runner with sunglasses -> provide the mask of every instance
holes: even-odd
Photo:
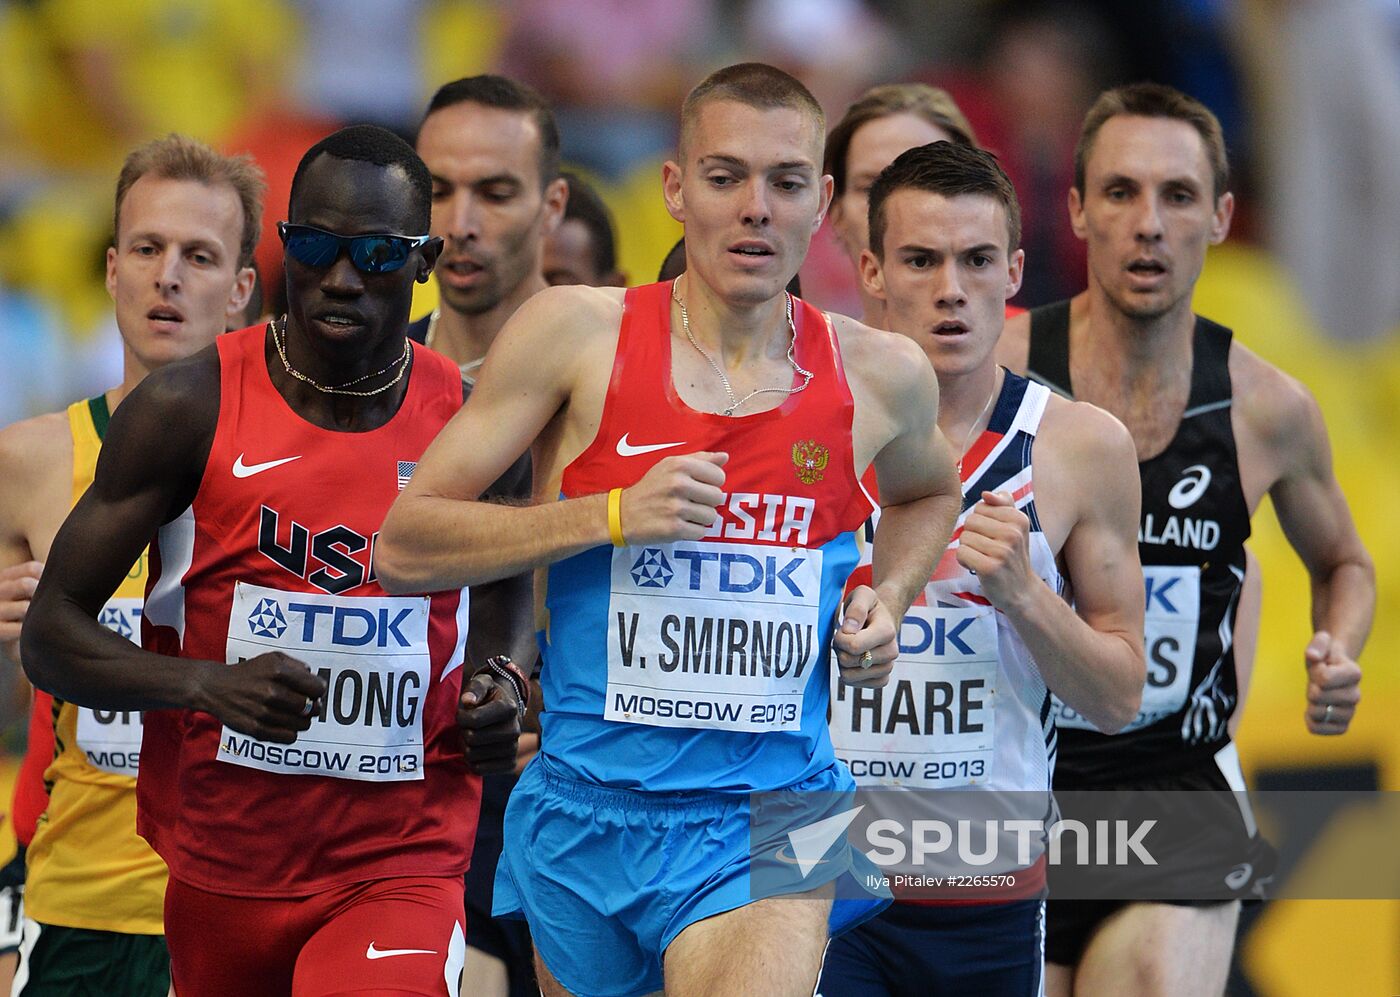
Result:
[[[427,237],[431,179],[412,149],[384,129],[358,125],[335,133],[306,153],[294,177],[284,238],[289,313],[271,324],[227,334],[213,348],[149,376],[113,418],[94,483],[57,535],[24,632],[24,660],[36,684],[65,698],[106,710],[147,710],[137,824],[170,869],[166,921],[174,984],[181,997],[230,994],[455,993],[463,954],[462,879],[473,845],[481,772],[511,767],[527,688],[513,666],[493,659],[467,681],[461,669],[469,605],[466,590],[391,597],[378,585],[373,558],[380,522],[428,443],[462,403],[464,387],[454,364],[405,340],[413,283],[428,279],[441,243]],[[97,611],[149,539],[150,577],[140,649],[97,624]],[[473,601],[483,620],[508,617],[484,587]]]

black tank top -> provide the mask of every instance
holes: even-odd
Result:
[[[1231,419],[1232,389],[1228,366],[1231,331],[1197,316],[1193,340],[1193,362],[1189,399],[1174,437],[1163,453],[1139,464],[1142,493],[1139,550],[1145,573],[1147,679],[1140,713],[1125,730],[1113,736],[1101,734],[1079,714],[1056,700],[1060,741],[1054,786],[1064,789],[1099,787],[1178,772],[1205,761],[1229,741],[1228,722],[1238,702],[1232,628],[1245,570],[1244,544],[1250,534],[1250,517],[1241,486]],[[1063,395],[1073,398],[1069,362],[1069,304],[1066,300],[1030,312],[1029,373]]]

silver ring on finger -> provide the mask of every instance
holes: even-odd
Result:
[[[1334,708],[1333,704],[1326,704],[1324,712],[1323,723],[1333,723],[1332,716]]]
[[[306,699],[300,715],[304,718],[309,717],[315,712],[315,702],[309,695]]]
[[[860,668],[865,669],[869,669],[873,664],[873,651],[867,650],[860,655],[858,662]]]

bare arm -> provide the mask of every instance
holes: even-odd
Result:
[[[510,657],[528,677],[532,672],[537,654],[537,647],[534,635],[533,595],[533,572],[527,571],[478,586],[472,589],[466,656],[474,671],[489,657],[501,654]],[[532,489],[532,460],[527,452],[483,493],[483,500],[515,506],[528,505]],[[464,399],[470,398],[472,387],[464,381]]]
[[[306,699],[323,695],[325,685],[302,664],[279,653],[262,655],[236,666],[149,653],[97,623],[99,611],[160,526],[180,513],[192,500],[209,451],[217,414],[219,389],[217,361],[211,349],[186,362],[153,373],[123,402],[110,423],[93,484],[57,534],[26,621],[22,639],[25,668],[34,684],[67,701],[100,708],[126,710],[185,708],[210,712],[235,729],[265,739],[291,742],[311,721],[301,715]]]
[[[516,691],[485,666],[489,658],[505,655],[515,664],[523,678],[532,674],[537,656],[533,614],[533,574],[525,572],[472,588],[466,652],[469,676],[459,700],[458,723],[468,764],[477,774],[511,771],[516,765],[524,723],[515,707]],[[531,461],[525,455],[492,485],[484,497],[500,502],[517,503],[528,499],[531,482]],[[538,707],[538,699],[529,697],[532,709]],[[529,749],[532,753],[538,742],[537,736]]]
[[[1374,565],[1357,532],[1345,498],[1333,472],[1330,446],[1322,416],[1314,398],[1296,383],[1290,397],[1279,394],[1290,410],[1277,420],[1271,435],[1284,470],[1269,490],[1283,532],[1307,568],[1311,580],[1313,636],[1304,655],[1309,677],[1306,720],[1309,730],[1317,734],[1338,734],[1346,731],[1360,698],[1361,669],[1357,661],[1371,629],[1376,599]]]
[[[517,713],[515,689],[485,666],[488,658],[504,655],[513,661],[523,678],[532,674],[538,653],[534,633],[532,572],[525,572],[473,587],[470,594],[470,619],[466,647],[468,678],[460,697],[457,719],[468,764],[478,774],[509,771],[516,767],[519,752],[538,748],[537,734],[529,746],[520,744],[525,722]],[[531,483],[531,463],[527,454],[519,460],[485,492],[485,499],[517,504],[528,499]],[[538,708],[538,698],[530,697],[531,710]]]
[[[898,623],[927,581],[945,549],[961,505],[961,489],[952,450],[937,427],[938,386],[933,370],[922,351],[911,341],[880,332],[871,352],[879,351],[878,374],[867,379],[867,402],[893,416],[893,434],[874,459],[881,500],[881,514],[872,552],[874,590],[858,586],[847,601],[839,631],[833,641],[843,681],[856,686],[885,685],[897,656]],[[861,668],[861,654],[871,652],[870,664]]]
[[[1123,425],[1103,411],[1081,403],[1063,404],[1044,421],[1037,446],[1037,485],[1045,478],[1044,506],[1062,503],[1076,515],[1060,553],[1075,596],[1073,608],[1033,573],[1029,555],[1029,521],[1005,493],[986,493],[965,521],[958,551],[959,563],[976,572],[988,597],[1008,618],[1031,653],[1049,688],[1103,732],[1114,733],[1133,719],[1140,705],[1145,676],[1143,642],[1144,608],[1141,567],[1136,540],[1140,503],[1140,481],[1133,442]]]
[[[897,404],[910,415],[906,428],[876,455],[875,464],[881,499],[881,514],[871,554],[875,589],[895,619],[902,619],[912,602],[923,589],[948,542],[961,507],[962,497],[954,453],[937,426],[938,388],[931,366],[925,362],[922,369],[912,364],[914,377]]]
[[[8,553],[4,558],[8,563],[0,572],[0,660],[11,666],[19,666],[19,637],[24,618],[36,587],[42,568],[42,563],[34,560],[25,554]]]
[[[375,558],[382,584],[391,591],[426,591],[474,585],[522,572],[608,541],[605,496],[518,507],[494,505],[479,500],[489,484],[526,451],[569,398],[577,344],[548,341],[570,336],[571,314],[554,293],[543,292],[521,307],[499,334],[469,400],[425,452],[414,475],[386,517]]]
[[[65,453],[72,454],[65,413],[59,412],[24,420],[0,431],[0,658],[18,669],[20,629],[38,581],[49,542],[71,500],[71,457],[65,461]]]
[[[549,564],[610,541],[606,493],[520,507],[480,502],[481,493],[569,406],[579,406],[578,386],[591,376],[600,390],[606,386],[619,311],[596,289],[560,287],[542,291],[520,308],[497,338],[470,399],[423,455],[415,474],[386,519],[375,559],[382,583],[390,592],[426,591],[475,585]],[[622,496],[622,519],[627,540],[635,542],[699,539],[715,520],[726,454],[695,454],[664,458]],[[546,477],[551,472],[542,466],[536,473]]]
[[[1258,560],[1250,549],[1246,547],[1246,573],[1235,615],[1233,646],[1236,674],[1238,703],[1229,720],[1229,735],[1234,739],[1242,719],[1256,659],[1263,597],[1261,570]]]
[[[466,651],[472,675],[459,703],[458,721],[469,766],[479,774],[520,770],[539,748],[538,717],[542,696],[538,682],[529,681],[529,713],[521,718],[516,710],[505,709],[517,700],[508,682],[494,681],[496,692],[484,686],[487,677],[479,674],[487,658],[504,654],[517,666],[522,676],[532,676],[538,657],[538,647],[534,634],[533,573],[525,572],[472,588],[470,620]],[[484,495],[489,499],[518,505],[529,500],[532,480],[532,462],[527,454],[515,463]]]
[[[39,579],[49,543],[72,499],[71,440],[64,412],[58,412],[26,420],[0,431],[0,663],[4,664],[0,686],[7,694],[1,698],[5,723],[19,722],[31,700],[31,689],[20,664],[19,632]]]

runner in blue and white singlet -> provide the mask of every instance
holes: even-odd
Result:
[[[1021,995],[1042,993],[1046,837],[1055,812],[1050,792],[1056,749],[1051,690],[1109,727],[1129,722],[1137,708],[1143,671],[1135,532],[1138,496],[1130,440],[1122,426],[1101,410],[1056,398],[1047,388],[998,367],[992,354],[1004,323],[1005,300],[1021,283],[1015,192],[992,156],[966,146],[938,142],[902,153],[871,189],[871,250],[862,259],[866,289],[883,302],[888,326],[921,346],[939,378],[941,431],[966,449],[958,464],[964,501],[951,544],[902,622],[899,657],[890,685],[881,690],[834,689],[831,729],[838,756],[849,763],[869,812],[913,839],[904,860],[878,843],[897,902],[889,911],[832,942],[819,988],[824,997],[907,993]]]
[[[860,784],[938,789],[961,787],[1021,791],[1049,790],[1054,761],[1055,737],[1050,695],[1030,652],[1007,618],[993,609],[976,576],[958,564],[956,553],[962,523],[985,491],[1007,491],[1030,520],[1030,558],[1035,573],[1052,591],[1061,592],[1064,582],[1036,512],[1031,459],[1036,433],[1050,393],[1044,386],[1007,374],[987,426],[962,460],[963,510],[952,540],[924,594],[906,614],[901,630],[899,659],[889,685],[880,690],[833,685],[831,732],[837,752]],[[869,567],[868,544],[852,582],[856,582]],[[865,532],[872,535],[877,516]]]

